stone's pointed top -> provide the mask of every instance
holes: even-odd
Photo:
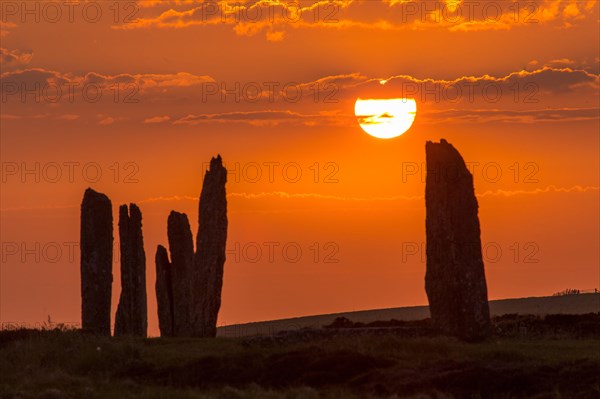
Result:
[[[182,213],[172,210],[169,215],[168,219],[183,219],[187,220],[188,218],[186,213]]]
[[[193,253],[193,244],[189,220],[185,213],[180,213],[172,210],[167,221],[167,230],[171,251],[173,254],[173,246],[190,246]]]
[[[146,274],[146,258],[144,250],[142,228],[142,217],[139,208],[134,204],[124,204],[119,207],[119,230],[120,252],[121,286],[121,293],[115,318],[114,331],[114,336],[134,336],[147,337],[147,319]]]
[[[439,143],[428,141],[426,143],[426,156],[427,162],[433,165],[441,162],[450,164],[454,167],[465,171],[470,174],[462,156],[453,145],[444,139],[441,139]]]
[[[104,194],[96,191],[91,188],[87,188],[85,191],[84,196],[84,201],[93,201],[91,200],[105,201],[110,202],[110,200],[107,195]]]
[[[138,206],[134,203],[130,203],[129,205],[125,204],[120,205],[119,210],[119,217],[120,219],[135,220],[141,220],[141,211]]]
[[[110,199],[105,195],[88,188],[85,192],[81,207],[80,243],[81,301],[82,330],[89,333],[110,336],[111,317],[110,319],[111,304],[113,244],[113,225],[112,205]]]
[[[119,206],[119,226],[124,223],[128,223],[130,219],[130,217],[128,207],[126,204],[123,204]]]
[[[162,245],[158,245],[157,248],[157,254],[161,253],[162,254],[167,254],[167,249]]]
[[[208,180],[208,186],[213,187],[215,184],[219,186],[227,182],[227,169],[223,165],[222,159],[220,155],[217,155],[217,157],[211,159],[210,165],[209,169],[205,173],[205,179],[202,190],[206,189],[205,185]]]
[[[446,139],[442,138],[439,143],[432,141],[428,140],[427,142],[426,140],[426,146],[435,145],[447,145],[452,146]]]
[[[211,159],[209,171],[212,171],[216,169],[222,169],[223,167],[222,159],[219,153],[216,158],[214,157]]]
[[[139,207],[134,203],[130,203],[129,205],[129,209],[130,217],[140,217],[141,219],[141,211]]]

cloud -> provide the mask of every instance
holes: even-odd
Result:
[[[528,70],[540,69],[543,67],[554,68],[552,69],[569,68],[572,70],[583,70],[587,72],[591,75],[598,75],[600,68],[600,60],[597,56],[593,57],[583,57],[579,59],[572,59],[564,57],[562,58],[551,59],[544,61],[533,60],[526,64]]]
[[[267,199],[292,200],[308,200],[312,199],[330,201],[357,202],[371,202],[420,201],[424,199],[423,195],[408,196],[402,195],[383,197],[362,197],[329,195],[317,193],[291,193],[280,191],[275,192],[245,193],[247,192],[229,193],[226,196],[231,199],[239,199],[253,201],[258,201]],[[496,197],[511,197],[523,195],[537,195],[554,193],[563,194],[577,193],[581,194],[597,192],[600,191],[600,187],[596,186],[589,186],[576,185],[569,187],[559,187],[554,185],[550,185],[543,188],[538,188],[530,190],[489,190],[482,193],[476,193],[477,198]],[[35,210],[42,210],[54,212],[61,209],[75,209],[79,206],[71,205],[49,205],[37,207],[23,207],[1,208],[0,212],[29,212]],[[198,197],[183,195],[174,195],[170,196],[164,196],[152,197],[136,201],[138,203],[150,203],[173,202],[185,201],[190,202],[198,202]]]
[[[0,75],[1,84],[0,91],[4,103],[21,103],[25,100],[41,104],[58,103],[89,103],[95,105],[99,102],[128,104],[139,103],[142,98],[149,103],[153,101],[157,102],[180,101],[192,95],[203,92],[202,85],[214,83],[214,79],[209,76],[180,72],[172,74],[124,74],[108,75],[92,72],[82,75],[38,68],[29,68],[20,70],[8,70]]]
[[[167,122],[171,119],[170,116],[154,116],[156,117],[146,118],[143,122],[143,123],[148,124],[157,124]]]
[[[559,59],[554,59],[549,61],[546,65],[549,66],[571,66],[575,64],[575,61],[567,58],[561,58]]]
[[[268,41],[274,42],[278,42],[283,40],[285,35],[285,31],[269,31],[266,33],[266,37]]]
[[[84,75],[78,75],[39,68],[31,68],[22,70],[3,72],[0,76],[4,81],[16,82],[18,84],[45,84],[49,83],[89,85],[97,85],[104,88],[108,88],[116,84],[125,85],[136,85],[140,90],[191,87],[215,81],[210,76],[202,75],[196,75],[185,72],[181,72],[173,74],[127,74],[105,75],[94,72],[90,72]]]
[[[148,8],[162,6],[166,6],[191,5],[198,4],[204,2],[204,0],[137,0],[138,5],[143,8]]]
[[[101,125],[110,125],[115,123],[115,118],[111,117],[106,117],[99,120],[98,124]]]
[[[575,109],[563,108],[552,109],[546,108],[544,109],[520,110],[498,109],[454,109],[425,113],[421,116],[430,122],[447,124],[450,123],[487,123],[491,122],[514,123],[572,122],[579,121],[600,120],[600,110],[597,108],[579,108]]]
[[[22,67],[28,65],[33,57],[33,52],[23,52],[19,50],[9,50],[4,48],[0,48],[0,66],[5,71],[17,69]]]
[[[165,202],[180,201],[198,201],[198,197],[187,196],[183,196],[175,195],[167,197],[163,196],[155,197],[144,199],[137,202],[141,203]]]
[[[269,198],[284,199],[317,199],[341,201],[371,202],[404,201],[423,200],[425,196],[421,195],[409,196],[401,195],[386,197],[353,197],[330,195],[326,195],[315,193],[297,193],[277,192],[243,193],[231,193],[227,195],[230,198],[240,198],[250,200],[257,200]],[[543,188],[538,188],[530,190],[489,190],[483,193],[476,193],[476,196],[480,198],[492,196],[511,197],[519,195],[529,195],[551,193],[579,193],[596,192],[600,190],[599,186],[585,186],[577,185],[570,187],[558,187],[554,185],[550,185]]]
[[[403,97],[412,95],[422,101],[426,101],[428,97],[435,101],[456,102],[453,98],[463,101],[467,101],[475,97],[485,97],[493,103],[498,93],[510,93],[506,98],[513,101],[515,90],[523,91],[522,95],[527,95],[527,86],[531,87],[531,93],[535,92],[555,94],[570,92],[584,86],[597,91],[599,87],[599,77],[586,71],[567,68],[559,68],[546,67],[531,71],[524,71],[512,72],[507,75],[498,77],[488,75],[460,77],[452,80],[432,79],[421,79],[405,75],[399,75],[388,78],[385,85],[381,85],[378,80],[372,79],[368,83],[379,92],[401,93]]]
[[[498,1],[492,2],[465,2],[458,0],[375,0],[365,1],[343,0],[316,0],[309,2],[295,2],[284,0],[221,1],[167,1],[141,0],[139,6],[158,10],[153,14],[140,18],[134,23],[114,26],[115,29],[183,29],[195,26],[230,25],[237,35],[252,36],[265,31],[266,40],[275,41],[283,40],[285,32],[291,29],[309,28],[316,29],[407,30],[442,29],[453,31],[507,30],[516,27],[526,28],[541,24],[555,23],[559,27],[571,27],[576,21],[588,18],[596,18],[597,12],[596,1],[578,2],[574,0],[533,0],[525,2]]]
[[[18,120],[23,118],[21,117],[23,116],[10,114],[0,113],[0,119],[5,120]]]
[[[13,23],[0,20],[0,37],[2,37],[6,36],[10,33],[10,29],[16,28],[18,26],[17,25]]]
[[[57,119],[72,121],[76,120],[80,118],[80,115],[70,114],[63,114],[65,115],[58,116]]]
[[[215,81],[211,77],[203,75],[196,75],[184,72],[172,74],[129,74],[107,75],[103,75],[93,72],[81,77],[83,84],[97,84],[105,86],[109,86],[115,84],[133,84],[139,86],[140,89],[145,90],[156,88],[189,87]]]
[[[424,198],[424,195],[410,196],[401,195],[390,197],[349,197],[333,195],[327,195],[316,193],[297,193],[275,192],[247,193],[232,193],[228,194],[228,198],[240,198],[250,200],[256,200],[269,198],[282,199],[317,199],[341,201],[372,202],[385,201],[412,200],[419,200]]]
[[[543,188],[539,188],[531,190],[490,190],[480,194],[477,194],[477,197],[483,198],[489,196],[497,196],[510,197],[518,195],[532,195],[550,193],[580,193],[595,192],[600,190],[600,187],[596,186],[585,186],[577,185],[570,187],[558,187],[554,185],[550,185]]]
[[[274,199],[286,200],[297,199],[315,199],[335,201],[356,202],[377,202],[406,201],[423,200],[425,195],[412,195],[414,196],[401,195],[382,197],[363,197],[331,195],[316,193],[292,193],[281,191],[275,191],[273,192],[262,192],[256,193],[238,192],[228,193],[227,197],[231,199],[255,200]],[[581,193],[596,192],[600,190],[599,186],[588,186],[576,185],[569,187],[558,187],[555,185],[549,185],[545,187],[528,190],[489,190],[482,193],[476,193],[477,198],[494,197],[511,197],[521,195],[532,195],[552,193]],[[166,197],[162,196],[149,198],[137,202],[140,203],[184,201],[198,202],[198,197],[180,195],[175,195]]]
[[[288,110],[266,110],[262,111],[234,112],[228,112],[213,114],[190,114],[174,121],[173,124],[178,125],[196,125],[207,122],[218,122],[241,123],[257,126],[276,126],[282,124],[301,124],[310,126],[315,124],[324,125],[326,124],[331,125],[342,123],[338,115],[329,113],[304,114]]]
[[[122,121],[128,119],[124,117],[116,117],[99,114],[98,116],[97,114],[98,123],[99,125],[106,126],[112,125],[117,122]]]
[[[437,79],[407,75],[396,75],[385,77],[351,73],[326,76],[307,82],[294,82],[292,86],[281,83],[274,87],[262,86],[256,82],[218,82],[209,76],[181,72],[169,74],[126,74],[106,75],[94,72],[78,75],[36,68],[5,72],[0,76],[2,83],[0,90],[7,114],[21,114],[22,108],[23,86],[29,91],[36,86],[55,85],[63,87],[62,104],[47,104],[30,101],[31,94],[25,94],[27,100],[35,109],[31,112],[39,115],[44,105],[48,105],[44,111],[55,116],[67,114],[85,115],[82,107],[89,107],[92,118],[99,112],[116,119],[106,119],[103,124],[115,123],[118,116],[146,124],[170,122],[175,125],[197,125],[205,123],[239,123],[255,126],[355,126],[354,101],[358,98],[415,98],[418,109],[417,119],[429,122],[474,123],[497,121],[523,123],[597,119],[600,78],[598,74],[575,68],[543,66],[531,71],[522,70],[502,75],[459,76],[453,79]],[[102,102],[96,103],[81,100],[83,85],[97,85],[103,91]],[[114,101],[114,85],[120,88],[120,101],[130,94],[145,107],[130,107]],[[69,101],[68,85],[76,85],[77,109],[62,110],[59,105],[72,107]],[[569,59],[554,59],[555,63],[578,65],[576,61]],[[257,93],[242,88],[257,87]],[[234,88],[240,88],[238,95],[231,93]],[[199,105],[203,110],[202,114],[197,112]]]

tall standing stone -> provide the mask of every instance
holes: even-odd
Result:
[[[156,292],[158,304],[159,325],[161,336],[194,337],[216,337],[216,324],[221,302],[227,231],[227,206],[225,189],[227,170],[223,167],[221,157],[211,159],[210,168],[206,173],[200,198],[199,213],[199,227],[197,238],[196,253],[194,250],[193,239],[187,215],[172,211],[169,216],[167,225],[170,257],[165,248],[161,246],[157,247],[156,260],[157,279],[156,284]]]
[[[113,229],[112,206],[110,199],[105,195],[88,188],[85,192],[81,207],[80,246],[81,254],[80,261],[81,283],[82,317],[82,330],[85,332],[100,335],[110,336],[111,303],[113,241]]]
[[[173,300],[173,331],[175,336],[193,336],[193,328],[191,316],[191,310],[194,305],[193,290],[194,272],[194,248],[193,239],[189,222],[186,214],[172,211],[168,218],[168,238],[170,251],[171,267],[172,296]]]
[[[159,322],[159,328],[163,337],[173,336],[178,337],[185,337],[194,336],[191,310],[194,306],[193,283],[195,272],[193,239],[187,214],[171,211],[168,218],[167,229],[170,257],[165,248],[159,244],[156,254],[156,288]]]
[[[156,283],[155,288],[156,292],[159,328],[161,337],[174,337],[174,314],[173,291],[171,271],[171,266],[166,248],[159,245],[155,256],[156,270]]]
[[[443,138],[439,143],[426,142],[427,177],[426,182],[426,209],[427,267],[425,283],[432,319],[435,325],[445,333],[459,337],[465,340],[479,340],[485,338],[490,332],[490,320],[484,266],[482,257],[477,200],[474,193],[473,178],[459,152]]]
[[[121,294],[115,320],[115,336],[121,336],[125,335],[143,337],[147,337],[147,307],[146,284],[146,260],[143,243],[142,226],[142,217],[140,209],[134,204],[130,204],[129,209],[126,205],[122,205],[119,210],[120,259],[121,263]]]
[[[196,311],[201,313],[195,315],[194,320],[201,321],[201,325],[196,324],[195,329],[200,335],[212,337],[216,336],[217,319],[221,304],[221,297],[223,281],[224,265],[226,258],[226,243],[228,226],[226,190],[227,169],[223,166],[221,156],[211,159],[209,170],[205,174],[199,205],[199,224],[196,247],[195,264],[197,272],[197,293],[201,294],[201,299],[197,300],[198,307]]]

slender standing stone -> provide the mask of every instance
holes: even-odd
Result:
[[[459,337],[465,340],[480,340],[490,334],[490,320],[484,266],[482,257],[477,200],[474,193],[473,178],[458,151],[443,138],[440,143],[426,142],[427,177],[426,182],[426,204],[427,268],[425,280],[431,315],[434,324],[445,333]]]
[[[87,333],[110,336],[111,330],[111,301],[113,244],[112,205],[110,199],[105,195],[88,188],[85,192],[81,207],[80,247],[81,253],[80,264],[81,282],[82,318],[82,330]]]
[[[191,309],[193,305],[193,297],[192,297],[194,266],[193,262],[194,254],[193,238],[187,215],[183,213],[172,211],[168,218],[168,236],[171,264],[171,275],[173,299],[173,330],[175,336],[184,337],[193,336],[193,329],[191,317]]]
[[[195,293],[200,294],[201,298],[195,300],[196,304],[194,318],[196,335],[212,337],[216,336],[217,319],[221,304],[221,295],[222,291],[228,223],[226,191],[227,171],[220,156],[211,159],[210,167],[205,176],[199,204],[199,224],[196,247],[195,264],[197,274],[194,280],[197,289]]]
[[[155,256],[156,268],[156,284],[155,286],[157,302],[159,327],[161,337],[174,337],[174,314],[173,291],[171,271],[171,266],[166,248],[159,245]]]
[[[134,204],[130,204],[129,211],[127,205],[122,205],[119,210],[119,222],[121,274],[121,284],[122,288],[115,320],[115,336],[121,336],[125,335],[143,337],[147,337],[147,318],[146,275],[146,259],[143,245],[142,224],[142,217],[140,209]]]

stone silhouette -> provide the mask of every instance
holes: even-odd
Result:
[[[169,216],[168,221],[168,237],[171,259],[171,274],[173,305],[173,331],[175,336],[195,336],[191,316],[193,307],[196,306],[194,292],[197,288],[194,283],[196,279],[196,272],[194,266],[194,249],[193,238],[187,215],[183,213],[172,211]]]
[[[156,270],[156,283],[155,288],[156,292],[158,316],[160,335],[163,337],[174,337],[174,310],[173,291],[171,271],[171,266],[166,248],[159,245],[155,256]]]
[[[143,243],[142,226],[142,217],[140,209],[134,204],[130,204],[129,209],[126,205],[122,205],[119,210],[120,259],[121,263],[121,295],[116,315],[114,336],[126,336],[147,337],[147,307],[146,284],[146,260]]]
[[[221,305],[221,297],[224,269],[228,225],[226,193],[225,188],[227,177],[227,170],[223,167],[221,157],[211,159],[210,168],[205,175],[199,206],[199,215],[195,262],[195,267],[198,272],[199,281],[195,283],[201,295],[197,302],[202,306],[197,306],[193,309],[197,312],[193,314],[196,331],[202,331],[203,336],[216,336],[216,329],[218,313]]]
[[[199,223],[195,254],[190,225],[186,214],[171,211],[167,224],[170,258],[165,248],[161,246],[157,247],[156,260],[157,279],[156,289],[161,336],[194,337],[216,337],[216,326],[218,313],[220,308],[225,258],[225,249],[227,234],[227,205],[225,188],[227,175],[227,170],[223,167],[221,157],[211,159],[210,167],[205,176],[199,204]]]
[[[446,333],[470,341],[483,340],[490,332],[490,320],[484,266],[482,257],[477,200],[474,193],[473,178],[459,152],[443,138],[439,143],[426,142],[427,175],[426,180],[426,243],[427,267],[425,282],[432,320],[437,327]]]
[[[80,261],[82,312],[82,330],[85,332],[100,335],[110,336],[112,279],[113,233],[112,205],[109,198],[105,195],[88,188],[85,192],[81,207],[80,246],[81,256]]]

